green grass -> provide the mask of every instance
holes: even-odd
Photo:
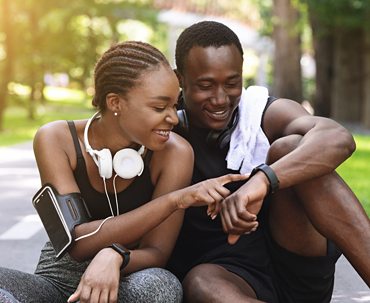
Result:
[[[369,175],[370,171],[369,167],[370,161],[370,137],[366,136],[354,135],[355,139],[357,148],[353,155],[338,168],[337,171],[350,187],[356,195],[360,201],[369,217],[370,217],[370,177]]]
[[[91,98],[85,93],[79,90],[75,90],[59,88],[47,88],[43,91],[47,102],[43,105],[37,105],[37,112],[35,120],[29,120],[25,99],[20,97],[11,99],[5,113],[4,120],[4,130],[0,135],[0,147],[32,140],[37,130],[43,125],[49,122],[57,120],[74,120],[83,119],[91,117],[94,111],[91,105]],[[369,167],[370,161],[370,136],[366,136],[354,135],[357,147],[353,155],[336,170],[355,193],[364,207],[366,212],[370,217],[370,179],[369,175],[370,171]]]
[[[9,103],[5,111],[3,126],[3,130],[0,134],[0,147],[32,140],[37,130],[43,125],[49,122],[57,120],[74,120],[83,119],[91,117],[94,111],[91,105],[91,97],[79,90],[75,90],[60,88],[52,88],[48,87],[44,90],[45,100],[44,104],[38,103],[36,106],[34,121],[28,118],[28,111],[26,97],[18,97],[11,96]]]

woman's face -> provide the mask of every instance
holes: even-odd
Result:
[[[139,80],[139,84],[127,94],[126,98],[122,98],[122,109],[120,120],[121,128],[124,133],[125,137],[131,141],[145,146],[152,150],[159,150],[163,149],[173,127],[178,123],[177,112],[175,107],[179,93],[179,84],[176,75],[170,67],[162,63],[160,66],[155,68],[144,73]]]
[[[190,51],[187,58],[185,68],[184,75],[178,75],[181,85],[185,102],[184,105],[189,119],[191,123],[202,128],[215,129],[223,129],[230,121],[233,113],[240,101],[242,90],[242,58],[235,44],[228,46],[222,46],[218,48],[212,47],[203,48],[198,46],[193,47]]]

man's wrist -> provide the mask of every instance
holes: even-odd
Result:
[[[269,190],[270,193],[273,193],[278,190],[279,186],[279,181],[275,173],[268,165],[264,164],[261,164],[259,165],[253,169],[250,175],[250,178],[256,174],[257,172],[261,171],[264,173],[268,180],[270,185]]]

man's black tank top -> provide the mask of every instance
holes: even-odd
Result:
[[[172,272],[181,280],[192,267],[202,263],[216,263],[215,259],[227,259],[231,257],[242,260],[246,260],[247,254],[246,250],[252,242],[258,241],[263,235],[263,230],[262,226],[266,225],[267,213],[265,203],[258,214],[259,227],[256,231],[248,235],[243,235],[236,245],[229,245],[227,241],[228,235],[223,231],[220,216],[213,220],[207,215],[207,206],[199,207],[190,207],[186,209],[182,228],[172,254],[166,268]],[[231,173],[236,174],[240,173],[240,171],[231,170],[227,168],[227,164],[225,159],[229,149],[229,143],[222,149],[205,143],[209,130],[189,124],[189,130],[184,138],[190,143],[193,148],[194,154],[194,167],[192,179],[192,184]],[[241,187],[246,181],[234,182],[225,185],[232,193]],[[277,98],[270,97],[267,102],[261,121],[261,128],[265,111]]]
[[[108,201],[105,193],[98,192],[91,184],[88,177],[86,166],[77,135],[75,126],[73,121],[67,121],[72,135],[77,156],[77,165],[73,173],[77,184],[92,216],[93,220],[103,219],[112,215],[110,209]],[[151,150],[148,150],[144,158],[144,170],[141,176],[135,178],[135,180],[125,189],[117,194],[120,214],[128,212],[141,206],[152,200],[152,196],[155,188],[151,181],[149,167],[150,160],[153,153]],[[115,194],[109,194],[109,197],[112,204],[113,211],[116,212]]]

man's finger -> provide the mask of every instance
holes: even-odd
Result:
[[[228,239],[228,243],[232,245],[236,243],[240,236],[240,235],[233,234],[229,234]]]

